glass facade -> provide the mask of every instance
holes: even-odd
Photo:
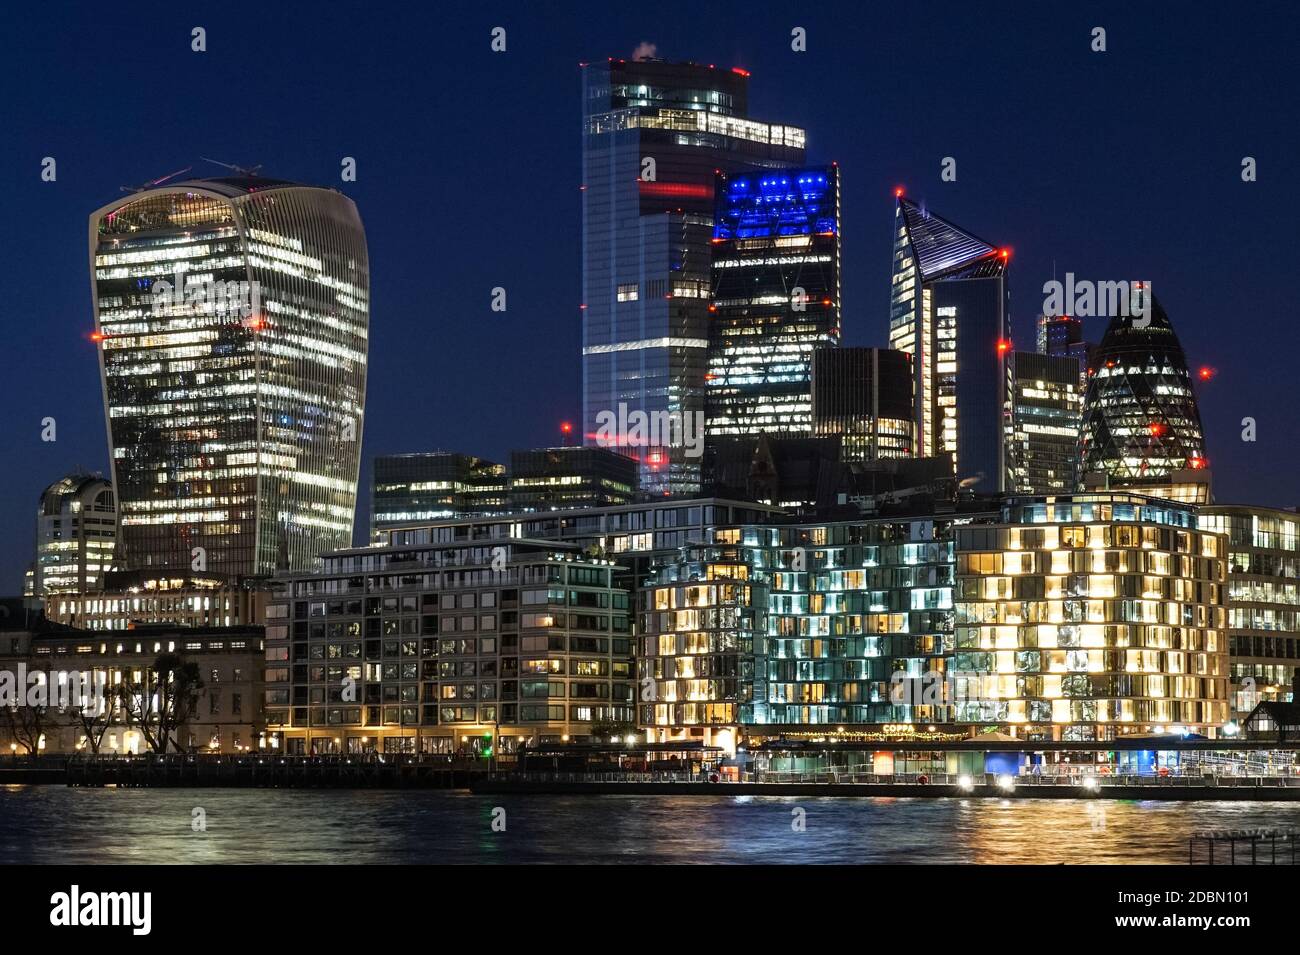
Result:
[[[1294,512],[1261,507],[1216,505],[1202,509],[1198,516],[1199,528],[1226,535],[1228,553],[1229,631],[1234,718],[1241,721],[1260,701],[1296,701],[1292,698],[1295,676],[1300,670],[1300,517]]]
[[[700,458],[670,442],[601,435],[599,416],[626,414],[671,415],[679,422],[703,420],[707,348],[715,174],[796,165],[803,161],[804,135],[798,128],[754,122],[746,117],[748,74],[693,64],[612,60],[583,66],[582,249],[583,426],[585,443],[619,447],[639,459],[641,488],[656,494],[699,491]]]
[[[1168,485],[1179,471],[1204,471],[1208,466],[1199,411],[1183,350],[1161,305],[1152,297],[1145,325],[1130,317],[1113,318],[1092,359],[1085,402],[1081,438],[1082,466],[1085,474],[1098,474],[1112,487],[1151,488]],[[1149,295],[1144,289],[1136,294]]]
[[[201,180],[146,190],[101,208],[90,216],[92,283],[114,484],[119,502],[124,564],[135,569],[180,568],[231,574],[268,574],[278,566],[309,568],[321,552],[350,544],[355,510],[365,394],[369,304],[367,248],[355,204],[338,192],[258,177]]]
[[[890,346],[910,354],[913,359],[918,456],[952,455],[957,475],[980,492],[997,491],[1003,478],[1003,411],[1005,396],[1005,358],[1009,346],[1006,275],[1008,255],[929,211],[922,205],[900,196],[896,205],[890,314]]]
[[[839,436],[841,443],[841,461],[872,461],[882,458],[905,458],[914,456],[915,428],[912,418],[913,404],[913,385],[911,355],[894,349],[830,347],[815,350],[812,363],[812,409],[813,435],[820,437]]]
[[[1006,459],[1007,471],[1005,489],[1014,494],[1070,493],[1076,490],[1078,478],[1078,447],[1082,395],[1079,385],[1079,366],[1075,358],[1013,351],[1008,362]]]
[[[373,466],[371,504],[371,539],[391,527],[423,521],[483,514],[501,513],[507,510],[505,466],[469,455],[452,452],[430,452],[376,456]]]
[[[840,262],[838,166],[830,166],[718,178],[714,227],[706,410],[708,435],[812,434],[812,363],[815,349],[840,345],[841,329]]]

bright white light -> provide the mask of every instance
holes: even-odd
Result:
[[[1083,784],[1084,788],[1090,791],[1095,791],[1099,789],[1099,782],[1097,778],[1092,776],[1088,776],[1083,779]]]
[[[997,783],[1000,788],[1006,791],[1010,791],[1014,789],[1014,778],[1005,774],[998,777]]]
[[[973,790],[974,783],[971,777],[967,775],[961,775],[958,780],[958,785],[961,790],[968,792]]]

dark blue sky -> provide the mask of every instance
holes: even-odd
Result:
[[[368,232],[372,282],[371,350],[362,499],[373,454],[446,447],[502,459],[509,448],[559,443],[558,422],[577,416],[579,331],[579,61],[629,55],[642,41],[655,44],[661,57],[751,70],[751,114],[808,129],[810,162],[838,161],[843,169],[844,317],[847,344],[885,344],[894,184],[985,239],[1013,247],[1012,300],[1017,346],[1032,348],[1032,321],[1053,268],[1096,280],[1151,279],[1193,363],[1218,369],[1200,399],[1219,500],[1291,506],[1298,502],[1296,311],[1300,20],[1291,4],[1088,4],[1084,13],[1045,4],[695,3],[675,4],[241,4],[25,6],[3,33],[0,171],[6,227],[0,231],[6,354],[0,385],[7,461],[0,471],[0,592],[17,592],[32,546],[34,508],[41,489],[73,466],[108,467],[87,270],[87,215],[120,191],[193,163],[195,176],[221,174],[199,156],[262,167],[262,174],[341,188],[357,202]],[[339,183],[341,157],[357,157],[358,182]],[[207,28],[208,52],[190,52],[191,27]],[[1259,182],[1241,182],[1241,157],[1257,158]],[[491,287],[508,289],[508,312],[489,310]],[[508,52],[490,52],[490,29],[507,28]],[[1090,52],[1092,27],[1106,27],[1108,53]],[[790,51],[792,27],[807,28],[808,53]],[[58,159],[58,182],[39,180],[43,156]],[[940,160],[956,157],[958,182],[940,182]],[[1258,442],[1240,441],[1242,417],[1257,419]],[[40,441],[40,420],[57,419],[57,442]]]

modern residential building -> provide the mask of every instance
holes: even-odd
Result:
[[[1241,722],[1259,702],[1300,702],[1291,695],[1300,671],[1300,518],[1295,511],[1253,506],[1214,505],[1200,509],[1197,522],[1200,529],[1227,535],[1228,625],[1234,719]]]
[[[1161,304],[1153,298],[1144,315],[1113,317],[1095,353],[1084,404],[1081,444],[1083,477],[1087,485],[1131,490],[1191,503],[1209,503],[1210,497],[1204,436],[1191,377],[1181,345]]]
[[[712,298],[709,309],[706,411],[708,436],[759,434],[805,436],[812,434],[812,356],[818,348],[839,346],[841,331],[839,168],[833,165],[728,176],[719,172],[715,191],[716,203],[712,242]]]
[[[115,571],[105,574],[100,587],[89,591],[53,595],[46,598],[45,611],[51,621],[76,628],[94,631],[134,630],[149,625],[168,625],[199,628],[215,628],[260,625],[270,588],[267,578],[259,578],[176,572]]]
[[[14,601],[0,601],[0,669],[35,680],[46,688],[48,704],[0,708],[0,749],[17,753],[65,753],[139,754],[154,750],[150,740],[160,738],[159,708],[182,718],[169,737],[168,751],[229,753],[276,750],[280,742],[275,733],[267,733],[262,713],[264,655],[262,627],[143,627],[125,634],[97,632],[57,625],[40,615],[23,615],[16,610]],[[182,701],[179,694],[158,694],[158,678],[153,669],[160,657],[174,657],[180,665],[195,664],[199,684]]]
[[[915,385],[916,454],[923,457],[952,454],[957,476],[968,486],[982,492],[997,492],[1004,473],[1003,452],[1006,354],[1010,349],[1007,274],[1009,250],[998,249],[898,193],[896,204],[890,314],[889,346],[912,354]]]
[[[612,450],[595,447],[568,446],[516,451],[512,452],[508,484],[508,498],[511,512],[562,510],[577,507],[597,507],[631,502],[637,494],[639,469],[637,460]],[[650,462],[652,468],[659,466],[659,462]],[[668,467],[666,456],[661,466]]]
[[[453,540],[451,533],[430,544],[349,549],[325,555],[322,572],[281,577],[282,593],[267,609],[267,722],[285,735],[287,753],[370,752],[470,753],[513,752],[522,742],[556,742],[631,729],[634,721],[629,596],[613,579],[617,569],[612,561],[583,555],[572,545],[507,538],[490,541]]]
[[[812,434],[819,437],[838,436],[841,440],[841,453],[843,461],[874,461],[879,459],[912,457],[915,452],[915,436],[912,359],[907,353],[891,349],[851,347],[828,347],[814,350],[812,361]]]
[[[101,586],[103,575],[113,568],[118,537],[118,517],[116,500],[111,483],[97,474],[73,473],[53,483],[42,493],[37,511],[35,553],[30,585],[32,595],[42,597],[62,593],[83,593]]]
[[[1127,493],[1015,497],[1002,504],[976,497],[886,493],[868,514],[824,520],[723,500],[654,503],[556,513],[442,522],[390,531],[387,551],[477,547],[484,555],[515,540],[563,541],[576,551],[618,560],[615,579],[636,601],[637,721],[652,742],[695,740],[724,747],[739,739],[838,737],[868,740],[962,738],[990,728],[1024,739],[1096,739],[1179,730],[1217,735],[1228,718],[1227,540],[1197,526],[1193,507]]]
[[[435,452],[382,455],[374,458],[372,478],[370,536],[374,540],[378,532],[389,527],[422,521],[507,512],[507,483],[504,466],[470,455],[453,452]]]
[[[1078,482],[1078,454],[1082,399],[1079,365],[1074,357],[1012,351],[1007,361],[1006,465],[1005,491],[1020,495],[1070,493],[1076,490]]]
[[[587,444],[600,444],[598,414],[620,412],[674,415],[678,420],[703,418],[707,360],[715,172],[737,173],[801,165],[804,158],[805,131],[796,127],[758,122],[748,117],[748,72],[689,63],[613,59],[582,66],[582,231],[583,235],[582,324],[583,433]],[[680,447],[643,445],[635,451],[642,460],[641,487],[655,495],[697,492],[700,462]]]
[[[1229,719],[1227,617],[1227,542],[1222,535],[1198,529],[1195,510],[1158,499],[1126,494],[1080,494],[1009,500],[994,526],[967,526],[956,529],[956,622],[953,666],[958,671],[991,674],[993,693],[957,708],[960,722],[982,720],[1015,728],[1028,739],[1103,740],[1125,735],[1184,731],[1213,736]]]
[[[155,186],[109,203],[90,215],[90,267],[113,477],[120,512],[121,562],[126,567],[245,575],[270,574],[277,566],[310,567],[322,551],[351,544],[362,440],[369,317],[367,247],[354,202],[337,191],[241,174]]]
[[[950,698],[942,692],[930,699],[919,692],[930,675],[944,682],[953,629],[953,515],[943,519],[925,518],[785,526],[749,526],[715,529],[712,543],[686,549],[680,561],[668,564],[647,583],[639,599],[638,675],[652,699],[640,703],[640,721],[652,742],[696,738],[731,750],[740,734],[752,738],[852,732],[885,735],[896,726],[950,722]]]

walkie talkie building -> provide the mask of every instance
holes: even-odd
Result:
[[[241,574],[267,574],[280,567],[309,569],[321,552],[351,545],[365,397],[369,311],[368,259],[364,231],[353,201],[336,191],[242,174],[149,188],[104,206],[91,215],[89,240],[92,287],[109,442],[121,527],[119,562],[133,569],[172,568]]]

